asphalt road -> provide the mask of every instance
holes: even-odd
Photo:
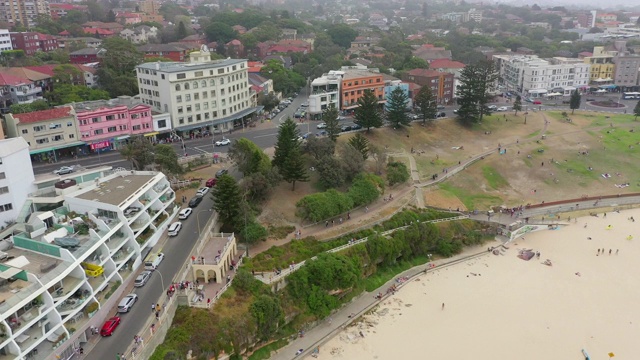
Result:
[[[87,358],[99,360],[113,360],[118,352],[125,352],[132,342],[135,335],[141,333],[141,328],[152,314],[150,310],[151,305],[156,303],[161,295],[165,293],[174,277],[181,269],[189,255],[199,236],[198,223],[198,215],[200,228],[205,229],[205,224],[213,213],[211,209],[213,204],[213,200],[208,193],[187,220],[182,220],[183,228],[177,236],[169,238],[162,249],[155,248],[151,251],[165,253],[165,258],[151,277],[147,284],[140,288],[134,288],[133,292],[138,295],[138,300],[129,313],[120,314],[122,321],[112,336],[102,338],[91,351]],[[161,278],[164,282],[165,287],[163,290]]]

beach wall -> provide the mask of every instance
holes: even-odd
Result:
[[[509,238],[508,242],[511,242],[516,239],[528,233],[529,233],[542,230],[549,230],[549,225],[531,224],[532,225],[527,224],[509,233],[507,233],[508,238]]]

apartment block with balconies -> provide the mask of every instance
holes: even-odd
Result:
[[[178,211],[174,203],[175,195],[163,173],[150,172],[108,171],[103,170],[69,174],[62,179],[42,180],[24,208],[28,213],[14,231],[11,247],[0,252],[3,262],[0,271],[0,359],[18,359],[51,360],[72,357],[76,347],[88,341],[91,336],[91,327],[99,327],[108,316],[142,262],[142,252],[155,244]],[[65,204],[51,211],[51,205],[61,203]],[[135,213],[126,210],[137,207]]]
[[[311,84],[311,91],[308,99],[309,107],[309,113],[312,118],[320,118],[323,111],[333,105],[336,109],[340,109],[340,99],[342,78],[344,75],[344,71],[334,71],[332,70],[318,78],[314,79]]]
[[[343,68],[344,70],[344,74],[341,81],[341,110],[352,110],[358,107],[358,101],[364,94],[365,90],[372,90],[381,105],[385,103],[384,90],[384,86],[385,86],[382,74],[370,70],[362,69]]]

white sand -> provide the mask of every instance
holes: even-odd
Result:
[[[545,230],[525,235],[525,239],[510,244],[503,256],[489,255],[422,276],[408,284],[378,307],[375,313],[364,317],[364,321],[345,330],[321,347],[318,359],[472,359],[520,359],[583,359],[580,349],[585,348],[593,360],[609,359],[608,353],[613,351],[616,359],[640,359],[640,287],[638,283],[640,272],[640,210],[630,210],[619,213],[608,213],[606,218],[585,217],[558,230]],[[518,258],[518,249],[524,248],[541,251],[541,258],[525,261]],[[596,256],[598,248],[605,248],[607,255]],[[549,258],[554,264],[550,267],[540,263]],[[626,219],[631,215],[639,220],[636,224]],[[612,225],[614,229],[606,230],[607,225]],[[626,240],[631,233],[635,239]]]

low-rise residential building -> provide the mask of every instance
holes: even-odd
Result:
[[[169,59],[175,62],[182,62],[187,60],[189,52],[189,47],[181,44],[147,44],[138,47],[137,49],[144,54],[144,58],[149,58],[160,57]]]
[[[591,56],[584,57],[584,62],[590,65],[590,84],[595,85],[603,85],[612,84],[615,70],[614,55],[607,52],[604,46],[595,46]]]
[[[106,149],[120,149],[123,143],[127,142],[130,136],[154,132],[152,114],[150,106],[142,103],[129,96],[121,96],[116,99],[89,101],[70,104],[75,110],[78,127],[78,132],[82,141],[87,143],[90,151]]]
[[[49,3],[51,19],[54,20],[58,20],[66,16],[69,11],[76,11],[84,13],[88,12],[88,6],[84,5],[64,3]]]
[[[204,47],[199,51],[190,52],[190,63],[168,62],[144,63],[136,67],[141,100],[156,111],[170,113],[174,130],[183,133],[203,130],[216,131],[229,131],[235,126],[243,126],[246,120],[261,108],[252,106],[248,78],[247,59],[237,59],[211,60],[209,51]]]
[[[17,50],[23,50],[28,57],[39,51],[48,52],[58,49],[57,39],[51,35],[34,32],[12,32],[10,35],[13,48]]]
[[[146,43],[152,39],[156,38],[158,34],[157,32],[158,28],[144,25],[129,29],[125,29],[120,32],[120,37],[121,37],[135,44],[141,44]]]
[[[43,88],[32,81],[23,77],[14,75],[6,72],[0,72],[0,104],[3,109],[5,109],[14,104],[27,104],[37,100],[43,100]]]
[[[78,347],[87,347],[87,342],[94,337],[91,328],[99,328],[106,319],[112,316],[112,310],[127,289],[144,262],[144,256],[163,234],[179,209],[174,205],[175,195],[168,180],[162,173],[113,170],[104,167],[91,171],[81,171],[62,176],[47,175],[34,181],[37,190],[32,193],[24,205],[18,205],[21,211],[8,248],[3,246],[5,256],[0,277],[0,311],[5,328],[2,345],[6,357],[21,359],[33,358],[35,353],[38,359],[70,359],[75,356]]]
[[[108,30],[113,33],[117,34],[124,29],[124,25],[114,22],[109,22],[91,21],[83,24],[82,25],[83,29],[101,29]]]
[[[99,54],[101,54],[104,50],[100,48],[94,48],[90,47],[90,48],[81,49],[70,53],[69,55],[71,64],[84,64],[99,63],[100,59]]]
[[[369,69],[343,67],[342,70],[344,73],[341,80],[341,85],[340,89],[341,93],[341,110],[351,110],[358,107],[357,101],[363,96],[365,90],[372,90],[381,105],[385,103],[383,75],[378,72],[375,72]]]
[[[24,166],[30,163],[29,146],[25,140],[21,137],[0,140],[0,222],[4,228],[9,224],[15,222],[23,205],[27,199],[27,195],[32,192],[34,177],[32,166]]]
[[[57,108],[20,114],[6,114],[5,119],[8,137],[22,137],[29,144],[29,153],[32,155],[43,153],[54,153],[62,149],[67,149],[85,145],[80,139],[73,108],[66,106]]]
[[[448,104],[453,100],[454,94],[454,75],[450,73],[426,69],[413,69],[403,75],[402,81],[414,83],[422,87],[427,86],[431,88],[432,94],[436,97],[439,104]]]
[[[342,79],[344,72],[331,70],[327,74],[323,74],[321,77],[314,79],[311,83],[311,90],[308,99],[308,110],[312,119],[319,119],[324,111],[332,105],[337,109],[341,108],[340,100]]]
[[[79,64],[69,64],[79,70],[82,74],[77,76],[72,79],[74,85],[82,85],[90,87],[95,87],[97,84],[97,76],[96,74],[97,70],[95,68]],[[48,65],[30,66],[24,67],[27,69],[48,75],[52,80],[55,75],[54,69],[61,65],[57,64],[46,64]]]
[[[494,60],[499,73],[499,84],[505,87],[505,91],[514,91],[528,97],[542,97],[549,93],[560,93],[567,96],[576,89],[584,89],[588,87],[589,80],[590,64],[586,64],[580,59],[560,58],[542,59],[536,56],[514,55],[494,55]]]
[[[97,38],[87,37],[58,37],[58,44],[60,48],[69,48],[75,44],[81,44],[81,46],[89,48],[98,48],[102,45],[102,40]]]
[[[0,52],[10,50],[14,49],[13,48],[12,42],[11,40],[11,36],[8,29],[0,29]]]
[[[125,25],[129,25],[138,24],[142,22],[142,18],[141,14],[137,13],[125,12],[121,12],[123,13],[117,13],[116,16],[116,20],[120,23]]]
[[[424,60],[429,63],[435,60],[442,59],[446,59],[451,60],[452,56],[451,51],[446,49],[442,47],[436,47],[430,44],[425,44],[418,48],[413,51],[413,55],[419,58]]]

